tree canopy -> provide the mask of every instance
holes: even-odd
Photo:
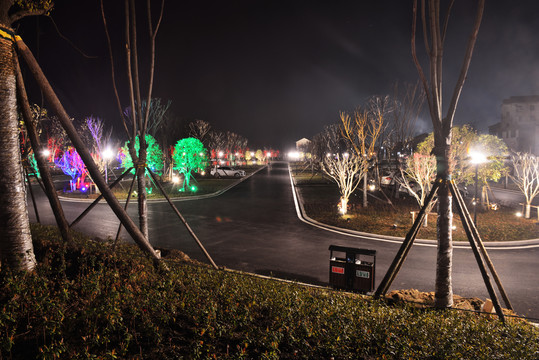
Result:
[[[147,151],[147,160],[148,166],[154,173],[160,174],[163,168],[163,154],[158,144],[155,139],[150,135],[146,133],[145,140],[148,146]],[[121,148],[119,157],[123,168],[128,168],[134,166],[132,159],[129,153],[128,140],[122,148]],[[136,137],[135,144],[135,148],[138,153],[140,147],[139,138],[140,137]]]
[[[190,180],[194,171],[202,171],[207,167],[208,161],[207,152],[200,140],[191,137],[179,140],[175,146],[173,158],[174,162],[174,169],[178,170],[180,174],[184,174],[184,189],[190,185]]]
[[[475,168],[470,160],[470,151],[480,152],[486,156],[487,161],[478,168],[479,181],[484,185],[488,181],[498,181],[504,175],[507,170],[504,164],[504,160],[508,153],[507,147],[503,141],[496,136],[484,134],[479,136],[468,124],[460,127],[454,127],[452,131],[452,138],[449,157],[449,165],[451,169],[453,180],[458,183],[472,184],[475,180]],[[423,155],[430,155],[434,147],[434,136],[432,132],[423,142],[418,145],[417,152]]]

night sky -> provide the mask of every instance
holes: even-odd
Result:
[[[418,77],[410,52],[412,0],[341,1],[295,0],[188,1],[170,0],[165,3],[164,20],[157,37],[157,64],[153,96],[172,101],[171,110],[181,126],[194,119],[207,120],[216,129],[235,132],[247,138],[251,148],[271,148],[287,151],[302,137],[310,138],[328,125],[339,121],[339,112],[352,110],[372,96],[391,94],[394,83],[414,83]],[[96,58],[86,58],[57,34],[50,20],[45,17],[26,19],[19,23],[18,31],[35,54],[70,115],[78,119],[91,115],[100,117],[113,127],[118,138],[124,138],[112,92],[109,60],[98,1],[58,1],[52,16],[62,33],[87,54]],[[482,131],[499,120],[501,101],[511,96],[539,94],[539,24],[536,1],[487,1],[482,26],[455,120],[457,124],[472,124]],[[475,1],[458,0],[450,22],[444,59],[445,105],[449,103],[452,87],[458,75],[475,10]],[[119,1],[106,1],[107,16],[116,42],[117,72],[123,77],[121,40],[123,29],[122,8],[108,8]],[[141,38],[141,76],[146,77],[148,48]],[[424,117],[417,124],[417,132],[431,131],[430,118]],[[125,78],[120,79],[123,104],[127,106]],[[146,35],[146,24],[141,16],[139,30],[141,37]],[[39,103],[40,97],[32,93],[31,101]],[[420,53],[423,48],[422,36],[417,42]],[[144,6],[138,6],[140,15],[144,15]]]

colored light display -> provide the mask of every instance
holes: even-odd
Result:
[[[154,172],[160,175],[162,171],[163,167],[163,154],[158,144],[155,139],[150,135],[146,133],[145,140],[148,146],[147,149],[147,164],[150,169]],[[118,154],[117,159],[121,164],[122,168],[128,168],[133,166],[133,162],[128,148],[128,142],[126,142],[124,146],[120,150]],[[137,137],[135,143],[135,149],[138,155],[140,148],[139,136]],[[131,171],[134,173],[134,170]]]
[[[190,186],[190,181],[192,177],[192,173],[198,171],[203,171],[208,165],[207,152],[201,141],[195,138],[185,138],[178,141],[175,147],[173,157],[174,165],[174,169],[178,171],[179,173],[184,175],[183,189],[189,189],[194,192],[197,190],[196,185],[194,188]]]
[[[84,163],[75,148],[69,147],[60,157],[54,159],[55,165],[59,167],[64,173],[64,174],[69,175],[72,179],[70,182],[72,191],[79,190],[84,192],[88,190],[89,184],[85,182],[86,176],[89,174]]]

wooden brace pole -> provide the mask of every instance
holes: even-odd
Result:
[[[121,206],[113,193],[105,181],[99,169],[93,160],[90,153],[75,129],[69,117],[33,55],[21,38],[17,37],[15,43],[18,51],[24,59],[42,91],[47,101],[53,110],[57,115],[62,125],[87,168],[92,178],[100,190],[112,210],[140,248],[149,253],[151,257],[158,260],[159,258],[152,246],[126,212]]]

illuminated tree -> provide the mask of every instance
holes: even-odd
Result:
[[[347,139],[361,165],[358,171],[358,177],[364,179],[363,194],[363,207],[367,207],[367,174],[370,162],[376,159],[376,154],[375,149],[378,140],[384,128],[384,116],[386,112],[386,108],[387,98],[374,98],[370,99],[368,107],[365,109],[357,108],[354,112],[352,116],[344,112],[340,113],[344,138]]]
[[[30,165],[30,170],[29,174],[33,174],[38,177],[40,177],[40,174],[37,162],[35,158],[35,153],[32,152],[28,157],[29,167]]]
[[[201,141],[195,138],[184,138],[186,139],[179,140],[175,146],[173,158],[174,162],[174,169],[178,170],[180,174],[184,175],[183,189],[187,188],[196,191],[190,185],[190,181],[193,172],[199,171],[203,171],[208,165],[207,152]]]
[[[533,155],[528,153],[518,153],[511,157],[514,170],[514,175],[510,176],[524,195],[526,200],[525,207],[525,218],[530,218],[530,210],[532,201],[539,193],[539,157]]]
[[[396,178],[400,185],[407,189],[410,194],[415,198],[421,209],[423,206],[426,198],[429,193],[436,176],[436,160],[434,156],[419,154],[421,153],[416,153],[407,158],[405,166],[401,171],[402,178]],[[417,188],[412,184],[417,184]]]
[[[334,155],[328,154],[321,164],[322,169],[327,176],[334,180],[338,187],[341,195],[340,201],[338,206],[340,211],[343,215],[347,213],[348,203],[349,197],[358,186],[362,179],[362,177],[356,175],[361,173],[363,165],[363,159],[355,154],[350,155],[346,153],[342,155],[338,154]]]
[[[69,147],[59,158],[55,159],[55,163],[64,173],[72,178],[71,183],[71,190],[80,189],[87,190],[85,183],[85,179],[88,174],[88,172],[84,163],[75,148]]]
[[[449,166],[452,172],[452,179],[456,184],[463,183],[469,185],[475,183],[475,167],[470,160],[470,150],[484,154],[488,161],[478,166],[478,182],[482,188],[482,192],[481,203],[488,202],[487,190],[489,181],[497,182],[507,171],[505,164],[505,159],[508,154],[507,146],[501,139],[493,135],[484,134],[479,135],[469,126],[465,125],[460,127],[453,127],[449,157]],[[432,153],[434,145],[434,137],[432,133],[422,142],[418,146],[418,152],[428,157]]]
[[[106,162],[104,154],[106,147],[110,140],[112,133],[112,128],[108,131],[104,131],[104,123],[102,119],[91,116],[86,118],[83,124],[83,128],[82,132],[89,133],[91,136],[87,145],[91,151],[92,157],[102,173],[105,171]]]
[[[262,162],[265,158],[264,152],[260,149],[255,152],[255,158],[260,162]]]
[[[157,174],[161,174],[163,167],[163,154],[156,141],[151,135],[147,134],[145,137],[145,141],[147,145],[147,164],[150,169]],[[134,166],[132,158],[129,151],[129,145],[127,141],[121,149],[117,159],[121,162],[121,166],[126,169]],[[134,147],[137,152],[138,152],[140,148],[139,139],[137,136]],[[131,171],[134,173],[134,170]]]

